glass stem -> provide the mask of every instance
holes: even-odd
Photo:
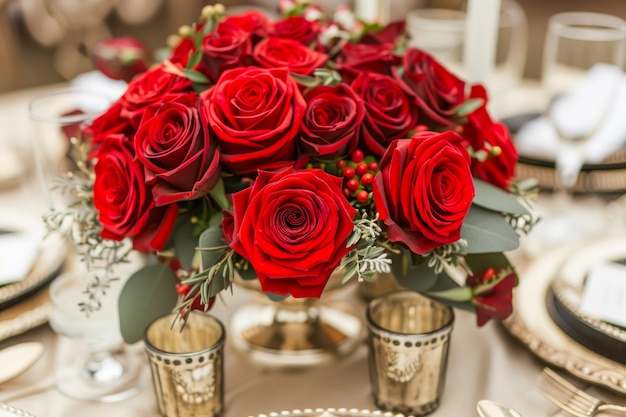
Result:
[[[561,210],[566,210],[568,205],[572,203],[574,190],[582,167],[584,162],[584,143],[570,142],[563,141],[560,146],[556,159],[556,169],[557,173],[556,190],[557,192],[555,196]]]
[[[100,351],[96,352],[90,352],[81,372],[83,377],[88,381],[98,383],[105,383],[116,380],[122,376],[125,370],[125,366],[109,351]]]

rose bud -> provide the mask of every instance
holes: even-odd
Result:
[[[138,74],[145,72],[152,62],[152,56],[147,46],[135,38],[129,37],[120,37],[102,41],[96,44],[93,50],[93,59],[95,68],[111,79],[129,81]]]

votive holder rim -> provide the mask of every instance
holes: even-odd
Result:
[[[455,319],[454,309],[452,307],[431,299],[413,291],[406,290],[408,291],[400,291],[391,293],[374,299],[369,302],[366,311],[366,317],[367,323],[371,331],[379,335],[386,335],[405,339],[428,338],[442,334],[449,333],[454,325]],[[391,298],[395,298],[401,296],[414,296],[426,299],[430,302],[438,304],[443,308],[449,311],[450,315],[450,319],[438,328],[429,332],[411,333],[399,332],[385,328],[376,322],[372,316],[372,306],[375,304],[381,303]]]
[[[189,314],[206,317],[211,319],[217,323],[221,332],[219,338],[210,346],[201,350],[190,352],[175,353],[166,351],[156,347],[148,338],[149,329],[158,321],[167,317],[176,317],[176,312],[165,316],[161,316],[153,320],[146,328],[144,335],[144,343],[147,350],[154,354],[159,355],[165,358],[191,358],[211,353],[222,348],[225,342],[226,334],[225,327],[221,321],[216,317],[212,315],[194,311],[187,313]]]

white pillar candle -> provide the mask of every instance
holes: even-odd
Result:
[[[466,33],[464,52],[464,60],[466,71],[466,78],[468,82],[475,83],[484,83],[491,73],[495,64],[495,60],[496,46],[499,22],[501,0],[468,0],[467,10]]]
[[[360,19],[367,22],[377,22],[381,24],[387,24],[389,19],[389,0],[354,0],[354,7],[355,15]]]

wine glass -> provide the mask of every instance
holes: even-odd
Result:
[[[513,0],[503,0],[500,9],[495,59],[493,72],[488,78],[485,84],[490,94],[490,111],[494,116],[499,117],[499,113],[507,104],[507,94],[521,81],[526,59],[528,36],[527,19],[524,11],[520,4]],[[456,9],[434,8],[419,8],[408,12],[406,19],[406,29],[409,40],[409,45],[430,53],[448,69],[459,76],[465,78],[465,69],[463,59],[465,45],[466,17],[465,11]]]
[[[38,184],[41,189],[41,197],[45,199],[46,208],[61,208],[67,205],[66,196],[51,192],[58,184],[60,177],[65,173],[76,170],[76,164],[79,157],[75,152],[76,148],[72,146],[72,142],[81,143],[88,139],[84,135],[84,128],[112,104],[112,96],[100,91],[84,88],[74,87],[55,91],[35,98],[30,102],[28,107],[33,129],[33,154],[36,170]]]
[[[559,142],[555,159],[557,192],[555,204],[558,212],[550,218],[542,220],[550,230],[547,234],[556,243],[580,239],[596,233],[603,227],[603,220],[592,210],[579,210],[573,204],[573,192],[585,159],[585,148],[587,143],[602,126],[623,76],[622,71],[625,62],[626,44],[626,22],[618,17],[599,13],[581,12],[567,12],[554,15],[549,19],[544,48],[543,62],[542,85],[549,98],[549,108],[546,113],[558,137]]]
[[[97,282],[94,276],[105,272],[101,269],[86,272],[76,269],[56,277],[49,289],[52,307],[49,318],[49,323],[55,332],[74,341],[82,343],[87,350],[84,358],[72,358],[71,363],[60,367],[57,371],[56,385],[59,391],[74,399],[107,402],[120,401],[130,397],[138,392],[137,381],[140,371],[139,362],[128,357],[124,349],[124,345],[119,326],[117,303],[122,284],[121,280],[107,280],[109,287],[99,300],[100,308],[88,314],[81,309],[80,303],[87,300],[86,288],[88,282]]]

